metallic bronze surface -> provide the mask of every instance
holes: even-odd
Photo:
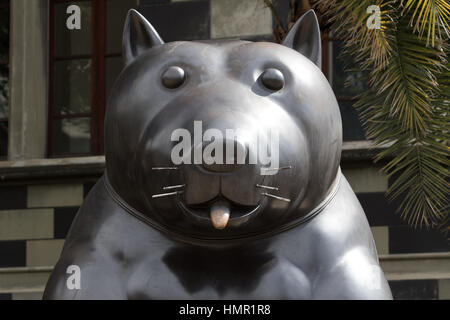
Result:
[[[87,196],[69,232],[62,255],[47,285],[44,297],[48,299],[377,299],[390,299],[391,295],[387,282],[379,265],[375,246],[366,217],[356,197],[339,168],[342,140],[342,127],[338,104],[327,80],[318,67],[321,59],[320,34],[315,14],[310,10],[296,23],[282,45],[272,43],[240,41],[197,41],[164,43],[149,22],[136,11],[130,10],[125,26],[123,48],[126,66],[116,81],[106,110],[105,129],[106,172]],[[230,146],[235,150],[234,156],[223,155],[223,162],[175,163],[171,155],[177,142],[170,138],[180,127],[195,138],[188,155],[208,149],[208,143],[195,139],[200,121],[202,132],[212,129],[224,133],[229,129],[242,129],[249,135],[269,131],[278,133],[278,162],[275,167],[259,161],[254,148],[242,136],[217,138],[213,142],[225,149]],[[67,268],[72,265],[80,266],[80,288],[68,286]],[[269,142],[269,135],[262,135],[261,142]],[[276,149],[271,147],[271,158]]]

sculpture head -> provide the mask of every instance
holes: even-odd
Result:
[[[165,43],[146,19],[132,9],[127,17],[123,38],[123,52],[125,67],[115,84],[107,106],[105,128],[105,146],[107,175],[112,187],[126,204],[170,230],[199,237],[218,238],[236,237],[275,229],[284,224],[307,215],[327,196],[338,172],[342,140],[341,120],[338,105],[332,90],[320,69],[321,53],[320,31],[314,11],[310,11],[298,20],[282,44],[242,41],[185,41]]]

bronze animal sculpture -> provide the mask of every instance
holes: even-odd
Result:
[[[379,265],[373,238],[364,213],[354,193],[339,168],[342,140],[342,128],[339,108],[332,90],[320,69],[321,54],[320,31],[315,13],[311,10],[298,20],[282,44],[242,41],[189,41],[164,43],[150,23],[136,11],[130,10],[126,21],[123,40],[124,69],[117,80],[107,106],[105,125],[106,172],[86,198],[73,223],[60,258],[46,287],[44,298],[49,299],[391,299],[390,289]],[[260,139],[270,147],[270,163],[261,161],[245,136],[269,131],[278,133],[276,143],[271,144],[271,135],[262,133]],[[79,271],[78,286],[69,286],[67,269],[74,265]],[[182,134],[194,135],[192,147],[179,146]],[[243,129],[244,134],[230,138],[225,132],[230,129]],[[210,159],[197,159],[214,143]],[[174,163],[173,154],[184,160],[195,160]],[[218,145],[231,152],[219,155]],[[205,139],[207,129],[216,136]]]

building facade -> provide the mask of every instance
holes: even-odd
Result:
[[[54,0],[0,0],[0,299],[37,299],[41,297],[47,279],[60,254],[69,227],[86,194],[103,172],[104,167],[103,144],[103,116],[114,81],[122,69],[121,48],[122,27],[127,11],[131,8],[136,8],[147,17],[165,41],[187,40],[224,39],[236,38],[257,41],[273,41],[274,22],[271,13],[262,0]],[[344,129],[344,143],[341,167],[363,206],[372,229],[383,269],[396,299],[450,299],[450,245],[437,229],[412,229],[396,213],[397,203],[387,201],[384,195],[390,183],[388,177],[379,171],[383,163],[374,164],[372,160],[376,151],[366,139],[353,104],[355,96],[364,90],[364,74],[346,71],[340,57],[342,40],[324,34],[323,71],[333,88],[340,104]],[[289,0],[273,1],[280,17],[287,17]],[[76,20],[77,11],[80,19]]]

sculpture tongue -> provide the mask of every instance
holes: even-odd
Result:
[[[229,220],[230,214],[230,205],[227,201],[221,200],[219,200],[212,205],[210,209],[210,216],[212,223],[214,227],[215,228],[220,230],[225,228],[227,225]]]

